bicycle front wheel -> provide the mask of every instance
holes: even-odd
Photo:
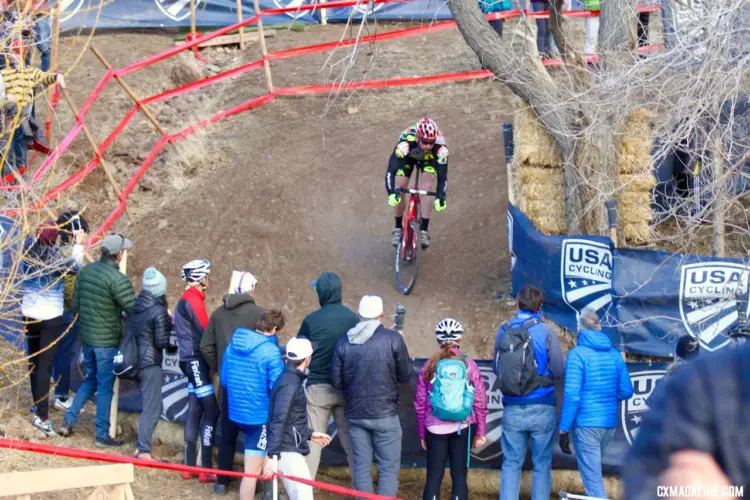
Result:
[[[407,295],[411,292],[416,282],[418,276],[420,247],[418,226],[416,221],[410,221],[405,229],[401,240],[396,249],[395,262],[395,267],[394,265],[396,285],[400,293]]]

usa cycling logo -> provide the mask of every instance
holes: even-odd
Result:
[[[730,340],[727,334],[738,324],[737,293],[747,289],[748,271],[743,265],[726,262],[700,263],[683,265],[681,271],[679,308],[683,324],[690,335],[697,339],[702,347],[710,351],[715,351],[729,344]]]
[[[190,17],[190,0],[154,0],[156,5],[163,14],[175,21],[180,21]],[[207,0],[196,0],[195,4],[196,6],[196,10],[203,4],[205,4]]]
[[[60,17],[60,21],[64,22],[68,20],[76,14],[81,8],[85,0],[61,0],[59,4]]]
[[[653,371],[645,371],[634,373],[630,375],[634,390],[633,397],[628,400],[621,402],[621,424],[627,441],[631,446],[638,433],[644,414],[648,410],[647,401],[656,386],[656,382],[665,375],[665,370],[655,370]]]
[[[184,420],[188,407],[188,380],[178,367],[179,359],[176,354],[173,355],[165,354],[162,363],[163,376],[162,393],[162,418],[172,422]]]
[[[484,381],[487,394],[488,403],[487,408],[487,433],[485,445],[480,448],[473,450],[471,454],[474,459],[480,462],[491,462],[502,455],[501,441],[503,408],[502,403],[502,394],[497,385],[497,377],[490,366],[479,366]]]
[[[612,253],[608,244],[585,240],[573,239],[566,239],[563,243],[561,263],[561,289],[564,300],[577,314],[586,307],[599,311],[611,303],[612,271]]]

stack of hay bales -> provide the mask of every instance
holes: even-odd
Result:
[[[563,161],[558,147],[554,140],[537,120],[530,108],[526,107],[515,112],[513,133],[515,148],[512,167],[513,177],[513,189],[519,209],[527,215],[541,232],[548,235],[560,235],[566,233],[566,219],[564,201]]]
[[[650,225],[653,220],[652,204],[655,181],[653,174],[653,161],[650,153],[653,146],[653,142],[650,131],[650,111],[641,109],[631,112],[627,119],[621,143],[619,162],[620,181],[622,187],[619,193],[619,215],[622,222],[621,226],[626,240],[628,244],[641,245],[649,242],[651,236]]]

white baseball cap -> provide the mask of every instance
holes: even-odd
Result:
[[[358,314],[363,319],[374,319],[383,314],[383,301],[379,296],[373,295],[366,295],[362,297],[359,305]]]
[[[295,337],[289,340],[286,346],[286,358],[292,361],[301,361],[313,354],[314,347],[308,339]]]

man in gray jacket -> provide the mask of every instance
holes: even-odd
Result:
[[[398,332],[385,328],[381,322],[384,316],[382,299],[374,295],[366,295],[361,300],[358,311],[361,321],[337,342],[332,362],[332,385],[344,393],[346,418],[352,444],[354,489],[373,494],[373,483],[371,471],[374,456],[379,475],[378,494],[394,498],[398,492],[398,479],[401,457],[402,430],[399,418],[399,384],[409,383],[414,372],[405,342]]]

